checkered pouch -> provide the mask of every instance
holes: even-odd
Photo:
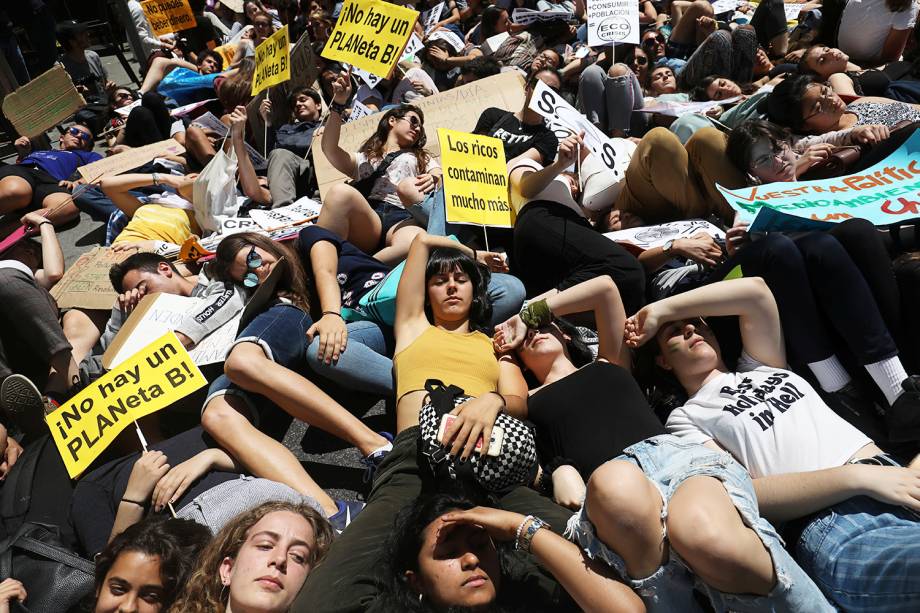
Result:
[[[446,386],[439,380],[430,379],[424,384],[428,394],[419,414],[419,448],[436,478],[473,481],[486,490],[499,493],[509,491],[515,487],[530,482],[535,478],[538,464],[535,441],[531,428],[523,422],[502,412],[496,419],[495,424],[504,430],[501,450],[498,456],[483,456],[474,452],[467,461],[462,463],[449,455],[449,449],[441,445],[437,439],[438,431],[442,416],[450,412],[457,406],[473,398],[456,386]]]

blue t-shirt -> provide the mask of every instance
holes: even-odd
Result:
[[[301,258],[305,265],[310,261],[310,252],[314,244],[321,241],[327,241],[335,245],[338,252],[337,278],[341,291],[341,302],[343,307],[355,308],[362,297],[380,283],[392,268],[365,253],[352,244],[329,231],[316,225],[310,225],[299,232],[299,249]]]
[[[32,152],[18,163],[25,165],[32,165],[38,167],[60,181],[68,179],[79,167],[103,159],[99,153],[88,151],[41,150]]]

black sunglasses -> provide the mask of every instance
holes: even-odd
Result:
[[[244,276],[243,281],[243,285],[248,288],[252,288],[258,285],[259,281],[258,277],[254,271],[256,269],[262,264],[262,259],[256,250],[256,246],[252,246],[251,251],[247,254],[246,263],[248,271]]]

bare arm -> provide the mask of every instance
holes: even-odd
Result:
[[[719,282],[692,290],[648,305],[627,321],[627,337],[631,345],[638,346],[652,339],[664,323],[695,317],[738,315],[744,349],[755,359],[765,365],[781,368],[787,366],[781,323],[774,298],[764,281],[758,277],[753,277]]]
[[[892,29],[889,33],[882,48],[878,62],[879,65],[899,60],[905,48],[908,39],[913,29],[898,30]]]
[[[245,128],[247,120],[246,107],[239,106],[230,114],[231,130],[231,141],[238,160],[239,179],[244,195],[254,201],[261,204],[271,204],[272,200],[271,192],[260,184],[254,168],[245,147]]]
[[[338,254],[335,244],[325,240],[319,240],[312,245],[310,251],[310,262],[316,288],[322,311],[330,311],[339,312],[341,308],[341,292],[337,278]]]
[[[114,204],[130,218],[143,204],[138,198],[128,192],[134,188],[154,185],[153,175],[147,174],[123,174],[103,178],[100,182],[100,187],[107,197],[111,199]]]
[[[53,223],[36,211],[28,213],[22,217],[21,222],[26,225],[33,231],[38,231],[41,237],[42,253],[42,268],[35,272],[35,279],[38,285],[46,289],[51,289],[62,277],[65,271],[65,262],[60,243],[57,237]]]
[[[556,160],[551,164],[538,171],[527,168],[516,169],[511,175],[512,185],[518,184],[522,197],[529,199],[534,197],[544,190],[556,177],[573,163],[580,153],[584,158],[587,154],[587,148],[581,146],[583,134],[569,136],[560,143]]]
[[[342,120],[341,114],[330,110],[323,132],[321,140],[322,151],[331,164],[340,172],[349,177],[353,177],[357,168],[357,164],[355,156],[340,147],[339,142]],[[351,95],[352,86],[350,74],[342,72],[333,83],[333,102],[345,104]]]

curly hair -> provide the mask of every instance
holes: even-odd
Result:
[[[167,610],[178,595],[194,567],[195,559],[211,538],[210,531],[205,527],[191,520],[169,518],[158,516],[152,516],[131,526],[115,537],[97,557],[95,571],[95,594],[99,594],[112,567],[119,556],[126,552],[135,552],[158,557],[160,579],[163,585],[164,600],[162,604],[162,610]]]
[[[261,234],[250,232],[232,234],[224,239],[218,246],[214,260],[209,264],[208,275],[215,280],[236,283],[240,282],[231,277],[230,270],[238,252],[245,247],[256,246],[273,255],[279,262],[284,259],[283,274],[276,288],[277,295],[290,300],[296,306],[309,314],[311,302],[311,282],[295,249],[283,243],[275,241]]]
[[[334,537],[333,529],[327,520],[309,505],[284,501],[271,501],[239,514],[225,525],[214,537],[197,559],[197,568],[188,581],[185,588],[172,610],[176,613],[224,613],[227,604],[223,598],[227,595],[218,572],[219,567],[225,558],[235,558],[245,542],[252,527],[268,514],[276,512],[290,512],[301,516],[311,525],[314,535],[314,543],[310,550],[308,563],[312,569],[322,561],[328,552]]]
[[[758,140],[765,138],[770,142],[771,148],[775,151],[781,147],[782,143],[791,140],[791,135],[789,130],[763,120],[749,120],[736,127],[730,134],[726,146],[726,157],[743,173],[749,173],[754,160],[752,158],[753,146]]]
[[[470,329],[490,334],[489,325],[492,314],[492,306],[488,296],[488,290],[491,274],[488,268],[474,260],[458,249],[450,248],[436,248],[431,251],[426,268],[425,275],[426,288],[429,280],[434,276],[459,269],[467,275],[473,285],[473,299],[470,307],[469,320]],[[433,321],[433,314],[426,294],[425,311],[429,321]]]
[[[390,118],[404,118],[408,113],[413,112],[417,114],[420,120],[419,131],[419,136],[415,143],[410,147],[411,152],[416,156],[418,172],[423,173],[427,170],[430,156],[424,148],[427,142],[427,138],[424,126],[424,114],[418,107],[408,104],[401,104],[383,113],[379,121],[375,133],[360,146],[359,151],[364,154],[370,160],[382,160],[384,156],[383,149],[391,129],[389,122]]]

